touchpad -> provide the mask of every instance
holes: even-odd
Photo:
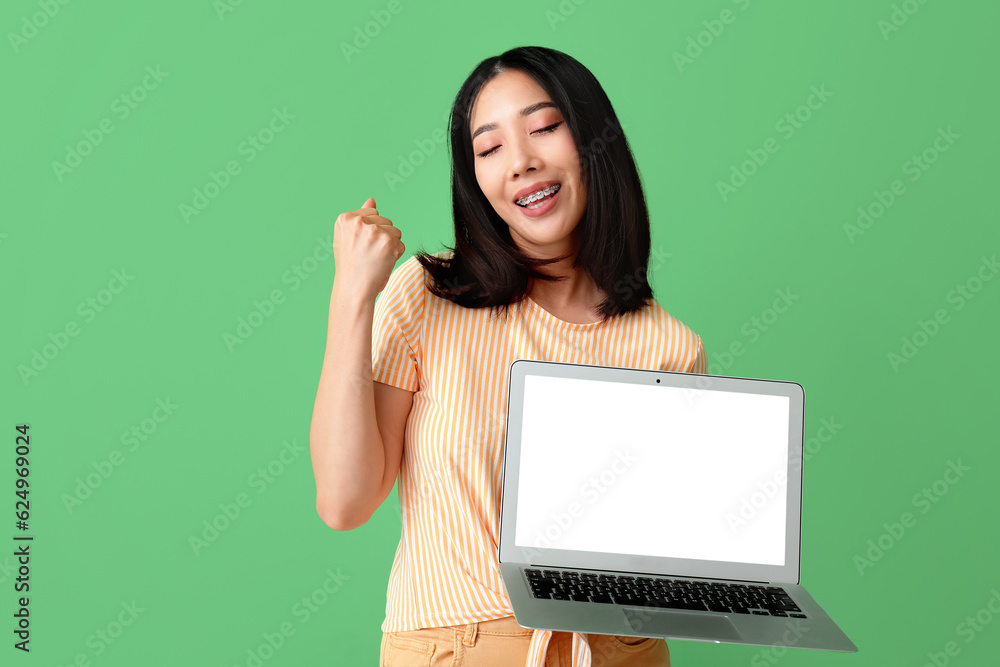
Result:
[[[724,640],[739,640],[741,636],[727,617],[719,615],[698,614],[644,607],[634,608],[625,607],[623,611],[632,630],[642,634]]]

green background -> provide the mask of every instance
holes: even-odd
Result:
[[[997,536],[997,332],[1000,283],[987,261],[998,253],[996,79],[996,2],[727,2],[675,3],[521,1],[472,5],[422,1],[330,3],[15,2],[3,3],[0,282],[3,286],[1,515],[6,555],[14,551],[14,425],[31,425],[31,654],[13,650],[14,557],[0,558],[3,664],[93,665],[239,665],[284,623],[294,630],[265,665],[377,665],[388,574],[401,528],[395,491],[367,524],[351,532],[333,532],[317,517],[308,445],[309,425],[324,350],[334,262],[326,255],[337,214],[360,207],[370,194],[403,234],[408,256],[452,242],[447,145],[433,142],[460,84],[479,60],[517,45],[548,45],[575,56],[600,79],[624,124],[648,195],[655,248],[671,257],[649,268],[657,300],[704,338],[713,373],[797,380],[807,392],[806,436],[817,438],[805,467],[802,581],[861,649],[856,655],[797,650],[769,659],[761,648],[671,641],[673,664],[921,665],[955,641],[954,665],[993,665],[1000,650],[1000,620],[986,606],[1000,586],[1000,540]],[[726,198],[717,185],[771,137],[779,149]],[[860,235],[847,229],[897,178],[906,189]],[[196,216],[181,213],[231,160],[239,170]],[[190,542],[240,496],[250,501],[212,541],[197,549]],[[275,289],[282,299],[246,340],[226,341]],[[107,120],[114,127],[67,173],[53,167]],[[109,645],[99,638],[133,602],[141,611]],[[768,312],[781,289],[798,297],[784,313]],[[857,563],[880,539],[889,549],[868,568]],[[886,530],[907,511],[916,521],[897,539]],[[941,309],[944,321],[931,336],[913,335]],[[791,136],[775,124],[796,111],[803,120]],[[970,468],[952,484],[942,481],[951,461]],[[244,142],[252,135],[271,141],[251,158]],[[121,435],[145,427],[144,440],[130,450]],[[817,440],[824,418],[839,425],[833,438]],[[295,116],[268,136],[275,110]],[[956,137],[939,154],[934,139],[949,128]],[[935,159],[912,181],[912,158]],[[831,95],[808,110],[812,86]],[[91,475],[88,498],[66,504]],[[960,624],[979,613],[980,630],[963,632]],[[137,86],[135,107],[124,117],[122,102]],[[905,338],[921,346],[900,364]],[[177,406],[160,423],[157,400]],[[934,504],[918,498],[938,481]],[[323,599],[306,616],[301,599]],[[73,323],[79,335],[53,343]],[[123,288],[112,277],[123,270],[131,277]]]

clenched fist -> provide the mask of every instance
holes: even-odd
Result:
[[[401,240],[401,231],[387,218],[379,216],[373,196],[369,198],[361,209],[342,213],[336,218],[333,242],[333,251],[336,268],[335,281],[343,288],[362,297],[374,299],[384,288],[395,264],[405,251],[405,247]]]

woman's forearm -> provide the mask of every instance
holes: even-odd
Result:
[[[385,470],[384,449],[376,418],[371,358],[373,320],[375,300],[335,279],[331,297],[327,343],[310,429],[310,448],[317,489],[317,511],[326,524],[337,530],[350,530],[366,522],[376,508]]]

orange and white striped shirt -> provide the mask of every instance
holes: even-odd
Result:
[[[431,279],[413,256],[394,271],[375,304],[372,347],[373,380],[414,392],[411,412],[406,424],[398,484],[403,529],[388,581],[386,616],[381,631],[389,632],[465,624],[514,615],[498,567],[501,479],[509,367],[514,360],[525,359],[658,370],[706,373],[706,361],[701,338],[654,301],[642,310],[586,325],[560,320],[528,298],[512,306],[506,321],[486,308],[466,308],[431,294],[424,281]],[[535,630],[527,665],[541,667],[552,631]],[[574,666],[590,665],[590,652],[585,633],[573,633]]]

